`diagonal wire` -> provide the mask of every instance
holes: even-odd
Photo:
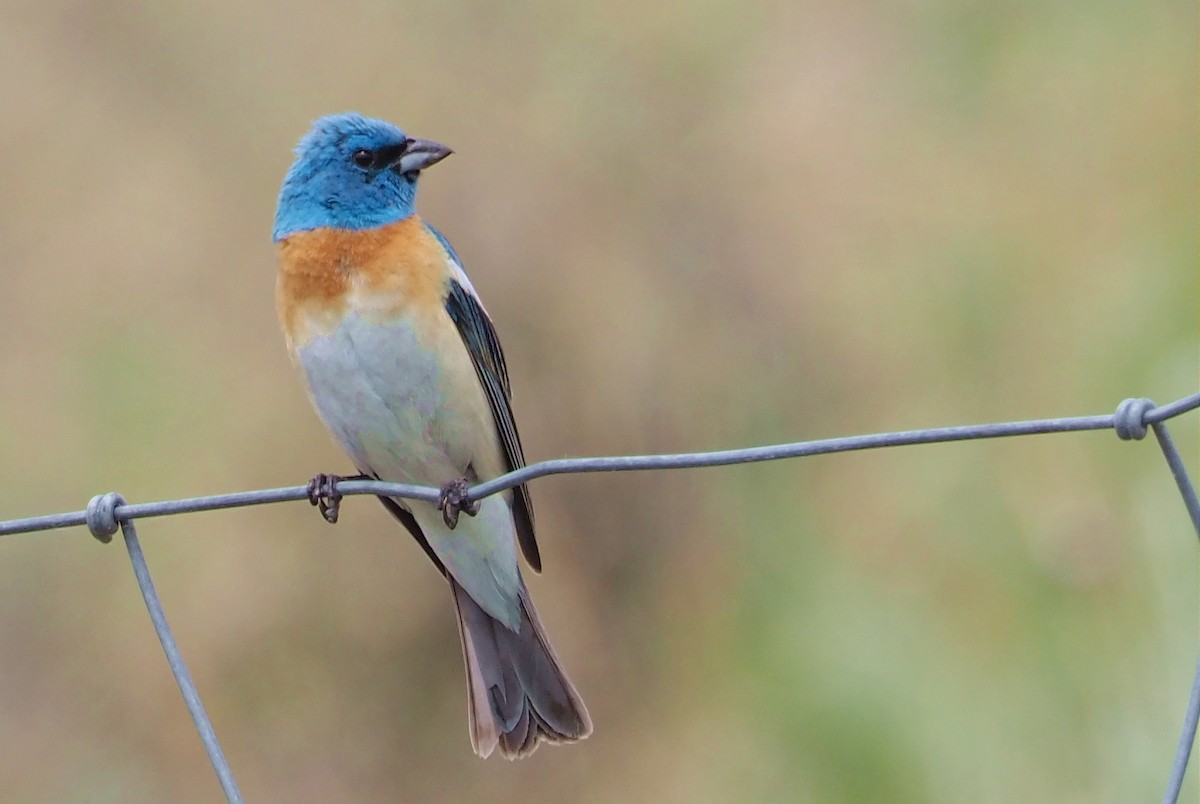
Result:
[[[1173,804],[1178,801],[1200,718],[1200,661],[1198,661],[1182,727],[1178,746],[1163,799],[1164,804]],[[1200,537],[1200,503],[1195,488],[1191,482],[1182,459],[1164,422],[1160,421],[1151,425],[1157,440],[1183,498],[1195,531]]]
[[[186,704],[227,799],[232,804],[242,804],[243,800],[229,765],[218,742],[216,735],[180,652],[175,642],[156,592],[132,522],[124,522],[121,527],[138,583],[155,629]]]
[[[1200,394],[1195,394],[1159,407],[1147,399],[1126,399],[1113,414],[937,428],[846,437],[712,452],[549,460],[533,464],[477,485],[470,490],[469,500],[477,500],[543,476],[554,474],[709,467],[888,447],[1049,433],[1112,429],[1124,440],[1140,440],[1152,428],[1196,530],[1200,535],[1200,502],[1164,421],[1200,407]],[[133,519],[299,500],[311,498],[307,485],[129,505],[116,493],[95,496],[85,510],[0,522],[0,536],[84,525],[102,542],[108,542],[119,527],[122,531],[138,583],[169,664],[228,801],[237,804],[243,800],[167,622],[136,535]],[[1163,801],[1168,804],[1177,802],[1200,717],[1200,667],[1198,663],[1178,748]],[[432,487],[364,480],[341,480],[335,490],[342,495],[372,494],[437,502],[441,491]]]
[[[218,742],[215,732],[169,626],[138,539],[134,522],[130,520],[119,523],[131,561],[137,583],[140,589],[152,623],[186,705],[228,802],[232,804],[242,804],[243,800],[229,765]],[[98,539],[107,544],[117,529],[117,521],[114,513],[117,506],[125,503],[120,494],[110,493],[93,498],[86,513],[89,527]]]
[[[1178,487],[1198,537],[1200,537],[1200,503],[1195,488],[1191,482],[1182,459],[1165,424],[1160,422],[1152,425],[1154,433]]]
[[[1198,721],[1200,717],[1200,661],[1198,661],[1181,732],[1180,740],[1170,774],[1166,791],[1162,800],[1164,804],[1175,804],[1178,800],[1182,787],[1192,747],[1194,745]]]

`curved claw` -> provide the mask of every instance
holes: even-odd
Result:
[[[323,517],[328,523],[333,524],[338,521],[340,510],[340,503],[344,496],[337,490],[337,483],[344,479],[338,475],[319,473],[310,480],[307,486],[308,498],[311,504],[318,507]]]
[[[476,500],[469,500],[468,495],[469,488],[466,478],[460,478],[445,484],[441,488],[441,493],[437,508],[443,513],[443,520],[448,528],[454,529],[458,522],[460,511],[474,517],[480,511],[480,502]]]

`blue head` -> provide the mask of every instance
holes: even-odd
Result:
[[[284,179],[279,198],[273,235],[275,242],[293,233],[324,227],[361,230],[379,227],[414,215],[417,184],[421,170],[443,159],[452,152],[449,148],[434,142],[407,137],[400,129],[384,121],[364,117],[354,112],[321,117],[300,141],[296,149],[297,157]]]

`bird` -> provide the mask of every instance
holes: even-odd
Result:
[[[509,377],[497,333],[450,241],[415,212],[421,173],[453,153],[443,144],[410,136],[389,122],[349,112],[319,118],[299,141],[279,193],[273,233],[277,256],[276,308],[290,354],[302,374],[316,412],[364,478],[437,487],[442,491],[438,502],[379,496],[386,509],[406,528],[450,585],[466,668],[469,734],[474,752],[485,759],[496,749],[509,760],[529,755],[542,743],[568,743],[587,737],[593,729],[589,713],[547,639],[520,570],[517,547],[535,573],[542,570],[530,494],[525,485],[472,502],[467,488],[525,465],[513,413]],[[337,475],[318,474],[309,485],[310,498],[332,523],[338,516]]]

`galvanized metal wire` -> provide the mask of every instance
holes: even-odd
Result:
[[[467,501],[477,500],[541,477],[557,474],[712,467],[889,447],[1028,435],[1112,429],[1123,440],[1139,440],[1152,430],[1180,492],[1197,536],[1200,537],[1200,499],[1167,429],[1165,421],[1200,407],[1200,394],[1193,394],[1161,407],[1144,398],[1126,399],[1113,414],[934,428],[798,442],[732,450],[677,454],[582,458],[542,461],[472,487]],[[159,602],[133,523],[137,519],[309,499],[308,485],[303,485],[130,505],[117,493],[98,495],[81,511],[0,521],[0,536],[84,525],[100,541],[108,543],[119,528],[122,532],[137,581],[170,667],[228,801],[240,804],[243,800]],[[1177,749],[1162,802],[1177,803],[1200,719],[1200,664],[1198,660]],[[344,496],[379,495],[437,502],[440,488],[366,480],[343,480],[336,483],[336,491]]]

